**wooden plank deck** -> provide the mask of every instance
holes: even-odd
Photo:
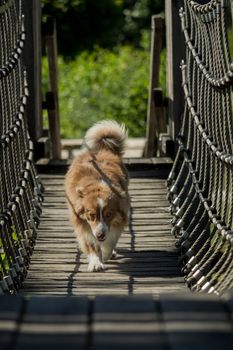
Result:
[[[0,336],[1,350],[71,350],[75,349],[84,350],[139,350],[143,349],[150,350],[154,349],[159,350],[217,350],[221,349],[228,350],[233,349],[232,316],[232,308],[233,296],[221,300],[213,295],[187,293],[176,295],[164,295],[155,300],[148,296],[141,297],[129,296],[100,296],[92,300],[86,297],[33,297],[29,299],[16,296],[0,296]]]
[[[0,341],[2,350],[54,350],[78,349],[113,350],[135,350],[148,349],[166,350],[209,349],[214,350],[223,349],[230,350],[233,346],[232,317],[233,313],[233,296],[226,296],[221,300],[216,296],[190,293],[184,283],[178,264],[173,238],[170,233],[170,220],[169,207],[166,197],[165,179],[158,177],[158,171],[131,171],[130,191],[132,206],[131,220],[119,243],[117,259],[107,263],[107,271],[98,273],[87,273],[86,259],[78,252],[75,241],[73,231],[68,222],[68,212],[64,196],[63,175],[43,175],[45,190],[45,200],[42,220],[28,275],[19,296],[0,296]]]
[[[165,180],[158,177],[156,171],[149,171],[145,172],[131,172],[130,188],[131,204],[131,219],[129,225],[125,230],[119,242],[117,251],[118,255],[116,259],[107,262],[105,272],[91,273],[87,272],[87,262],[85,257],[78,251],[73,232],[68,219],[68,211],[65,198],[63,185],[64,175],[42,175],[45,188],[45,198],[42,217],[35,248],[32,257],[28,274],[23,286],[21,293],[27,296],[37,295],[58,295],[63,296],[70,295],[82,295],[92,297],[100,295],[148,295],[157,296],[161,294],[187,291],[178,263],[176,251],[174,247],[174,239],[170,233],[170,219],[169,206],[166,196]]]

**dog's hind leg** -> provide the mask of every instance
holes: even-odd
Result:
[[[107,238],[104,242],[100,244],[102,253],[103,259],[104,262],[112,258],[114,259],[115,258],[117,254],[115,249],[118,241],[122,232],[122,229],[112,229],[108,234]]]
[[[108,261],[110,259],[115,258],[117,254],[114,248],[115,248],[116,243],[114,242],[108,243],[110,242],[102,244],[101,245],[102,254],[103,260],[104,262]]]

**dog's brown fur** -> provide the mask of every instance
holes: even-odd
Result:
[[[86,146],[74,160],[66,176],[65,183],[66,193],[70,209],[70,216],[71,222],[75,230],[81,250],[89,256],[89,265],[88,270],[92,271],[104,269],[103,263],[111,257],[117,242],[127,222],[129,206],[128,185],[128,176],[127,171],[122,161],[123,148],[126,135],[124,129],[114,122],[108,121],[104,121],[96,124],[88,131],[85,138]]]

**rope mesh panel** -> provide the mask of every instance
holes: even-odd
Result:
[[[25,113],[25,109],[28,97],[27,74],[23,64],[22,57],[26,35],[24,25],[24,16],[22,12],[22,4],[20,0],[0,0],[0,7],[0,96],[0,131],[1,135],[0,142],[0,186],[1,190],[0,203],[0,293],[15,293],[20,286],[26,274],[34,244],[36,236],[36,229],[39,223],[39,218],[41,213],[42,193],[43,188],[35,168],[33,161],[33,146],[28,134]]]
[[[174,216],[172,223],[173,227],[172,231],[178,239],[177,246],[180,252],[180,259],[188,286],[193,290],[198,291],[214,292],[220,294],[233,287],[233,173],[233,108],[232,104],[233,90],[233,67],[228,46],[226,17],[231,5],[229,0],[213,0],[204,5],[199,5],[196,1],[186,0],[180,11],[181,24],[186,45],[186,62],[182,61],[181,66],[185,105],[181,131],[178,137],[178,152],[171,172],[168,179],[169,197],[171,204],[171,209]]]

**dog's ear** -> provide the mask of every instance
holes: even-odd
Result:
[[[81,216],[82,215],[84,214],[84,207],[82,206],[78,207],[76,210],[77,214]]]
[[[76,187],[76,193],[77,193],[79,198],[83,198],[84,196],[83,192],[83,188],[81,187]]]
[[[85,212],[85,211],[83,206],[77,206],[75,209],[76,215],[82,219],[85,217],[83,217]]]

